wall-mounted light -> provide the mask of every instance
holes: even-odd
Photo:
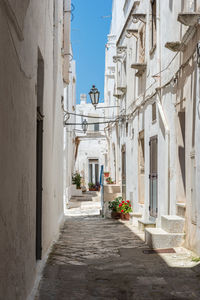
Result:
[[[84,119],[82,123],[82,127],[84,134],[87,132],[88,127],[88,123],[86,119]]]
[[[89,93],[89,94],[91,101],[91,102],[95,108],[96,109],[97,104],[98,106],[100,96],[100,92],[98,90],[95,86],[96,85],[93,85]]]

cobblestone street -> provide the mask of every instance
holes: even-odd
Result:
[[[196,263],[192,262],[192,253],[183,248],[176,248],[176,253],[160,254],[146,254],[144,250],[148,249],[143,240],[143,233],[140,233],[131,223],[108,219],[103,219],[99,216],[67,216],[59,240],[54,246],[46,265],[39,289],[39,293],[36,299],[41,300],[77,300],[75,299],[93,300],[108,299],[106,300],[151,299],[200,299],[200,266]]]

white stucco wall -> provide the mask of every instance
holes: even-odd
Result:
[[[43,139],[43,175],[42,224],[42,258],[44,258],[47,251],[58,233],[63,215],[63,113],[61,105],[61,97],[63,93],[62,66],[63,60],[61,54],[63,31],[63,1],[43,1],[35,0],[17,1],[5,0],[0,3],[0,78],[0,139],[1,143],[0,156],[0,183],[1,188],[0,205],[0,238],[2,246],[0,250],[0,275],[1,279],[0,290],[0,298],[9,300],[18,299],[26,299],[33,287],[40,261],[36,261],[35,249],[36,229],[36,139],[37,117],[37,90],[38,86],[37,77],[38,48],[44,60],[44,82],[43,105],[44,124]]]
[[[193,11],[193,1],[185,1],[185,6],[180,1],[156,1],[157,5],[156,11],[157,15],[156,24],[156,47],[151,49],[150,39],[151,35],[151,3],[143,0],[137,6],[136,1],[114,1],[113,6],[111,28],[108,38],[106,53],[105,82],[105,101],[120,106],[114,114],[120,117],[121,121],[117,122],[119,129],[119,138],[115,133],[116,129],[114,125],[110,126],[109,131],[110,145],[114,145],[118,152],[118,165],[117,170],[119,181],[121,176],[121,146],[126,145],[126,195],[127,199],[131,197],[135,211],[142,212],[144,219],[149,219],[149,181],[150,159],[149,145],[150,137],[158,136],[158,211],[156,223],[160,227],[161,215],[166,214],[177,214],[177,202],[186,203],[186,246],[199,253],[199,208],[198,183],[195,188],[196,198],[192,201],[191,190],[194,186],[191,182],[192,170],[192,156],[194,156],[196,169],[194,173],[198,181],[199,159],[199,149],[197,135],[199,124],[197,109],[199,101],[198,90],[198,71],[196,59],[196,44],[199,39],[199,31],[197,26],[193,31],[176,20],[180,11],[189,12]],[[138,141],[139,133],[144,129],[145,151],[145,183],[144,190],[145,200],[143,205],[139,202],[138,147]],[[144,51],[145,55],[146,70],[141,77],[135,77],[136,71],[130,66],[139,62],[139,37],[137,32],[131,36],[125,29],[140,30],[145,25]],[[184,40],[186,45],[183,52],[178,53],[171,51],[164,46],[168,42],[180,41]],[[185,110],[185,147],[179,121],[179,113]],[[132,13],[140,13],[145,14],[145,21],[132,22],[131,9],[133,9]],[[185,149],[185,164],[186,184],[184,189],[183,170],[183,159],[181,155]],[[152,105],[156,101],[156,122],[152,122]],[[123,84],[125,91],[116,97],[116,88]],[[112,173],[114,168],[112,151],[109,151]],[[196,207],[197,218],[196,225],[192,220],[192,216]],[[114,76],[108,76],[110,69],[114,70]],[[126,121],[128,125],[128,135],[126,131]],[[200,3],[196,1],[198,11]],[[109,38],[115,36],[111,43]],[[119,50],[122,45],[125,50]],[[125,63],[126,73],[123,69]],[[192,136],[196,137],[194,142]],[[112,59],[114,55],[114,63]]]

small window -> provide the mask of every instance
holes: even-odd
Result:
[[[152,122],[155,122],[156,120],[156,103],[153,103],[152,106]]]
[[[156,46],[156,33],[157,35],[156,28],[157,30],[156,25],[156,17],[157,19],[156,10],[157,10],[156,5],[156,0],[151,0],[151,37],[150,35],[151,41],[151,50],[153,50]]]

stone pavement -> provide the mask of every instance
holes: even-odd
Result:
[[[92,215],[92,216],[101,214],[100,213],[101,206],[100,197],[100,192],[91,192],[87,191],[89,192],[82,193],[82,196],[75,197],[75,196],[71,198],[68,207],[68,209],[65,209],[65,215],[68,216],[88,216]]]
[[[103,219],[99,216],[92,217],[76,216],[77,217],[67,216],[59,240],[55,244],[46,265],[36,298],[38,300],[115,300],[125,300],[176,299],[200,299],[200,265],[191,261],[192,253],[183,248],[176,248],[176,253],[168,254],[145,254],[143,251],[148,248],[143,241],[143,235],[134,227],[129,222],[107,219]]]

